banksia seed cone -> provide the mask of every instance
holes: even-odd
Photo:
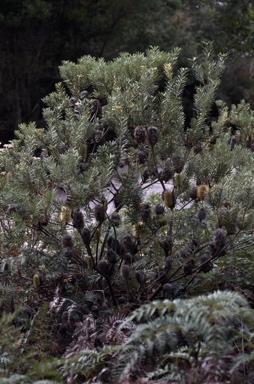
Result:
[[[147,168],[145,169],[144,170],[141,176],[142,180],[143,184],[144,183],[149,179],[150,175],[150,173],[148,169]]]
[[[159,180],[167,182],[171,179],[172,179],[173,175],[173,170],[168,168],[164,168],[159,171]]]
[[[61,244],[63,248],[68,247],[73,248],[73,240],[71,236],[69,235],[65,235],[62,239]]]
[[[118,212],[114,211],[111,216],[110,219],[113,224],[113,225],[118,226],[120,225],[121,219],[121,218]]]
[[[155,208],[154,209],[155,214],[157,215],[161,215],[163,214],[165,210],[163,206],[160,204],[156,204]]]
[[[164,267],[165,271],[169,271],[172,267],[173,262],[172,257],[168,256],[165,258],[165,263]]]
[[[111,269],[111,265],[105,260],[100,260],[98,263],[98,268],[99,272],[101,272],[105,277],[109,277],[110,275]]]
[[[206,219],[207,216],[206,211],[204,207],[201,207],[198,212],[197,215],[197,217],[200,222]]]
[[[189,195],[192,200],[195,200],[197,197],[197,187],[194,187],[190,190]]]
[[[134,244],[134,240],[133,237],[129,234],[125,234],[127,235],[124,235],[122,239],[122,243],[125,249],[126,250],[128,251],[132,249],[133,248],[135,243]]]
[[[159,133],[158,128],[153,126],[149,126],[147,129],[147,135],[149,144],[153,147],[157,142],[159,137]]]
[[[146,203],[141,205],[141,209],[140,213],[142,220],[146,221],[150,219],[151,217],[151,210],[150,205]]]
[[[33,279],[33,284],[35,288],[38,288],[39,287],[41,283],[39,274],[34,274]]]
[[[202,144],[199,142],[197,143],[193,146],[193,152],[196,154],[198,154],[202,152]]]
[[[99,203],[95,205],[94,210],[95,219],[99,222],[102,223],[105,219],[105,209],[104,205],[105,204]]]
[[[167,189],[163,191],[162,196],[165,206],[169,208],[173,209],[175,205],[175,199],[174,190],[171,191]]]
[[[183,268],[185,275],[187,275],[191,274],[195,265],[195,263],[194,259],[189,259],[191,260],[186,261],[183,266]]]
[[[176,173],[174,177],[174,185],[179,188],[183,187],[182,186],[182,177],[181,173]]]
[[[112,249],[109,249],[107,253],[107,259],[110,264],[114,264],[117,263],[118,259],[117,253]]]
[[[206,196],[209,190],[208,186],[206,185],[201,184],[201,186],[200,184],[197,188],[197,196],[200,200],[204,200],[204,199]]]
[[[213,242],[216,248],[219,249],[225,246],[227,234],[227,231],[224,230],[220,228],[217,228],[213,233]]]
[[[137,162],[140,164],[144,164],[146,162],[147,158],[147,154],[143,151],[139,151],[137,154]]]
[[[81,236],[83,241],[85,245],[89,245],[91,240],[91,233],[89,229],[85,227],[86,228],[82,228],[81,232]]]
[[[82,212],[81,213],[80,209],[75,209],[72,213],[72,219],[74,228],[75,228],[79,231],[81,231],[84,226],[84,220]]]
[[[119,240],[111,236],[110,235],[107,241],[107,246],[112,249],[120,256],[122,256],[125,252],[124,246],[121,244],[120,244]]]
[[[210,272],[213,268],[213,262],[211,261],[208,262],[208,261],[210,258],[210,256],[204,255],[201,258],[201,265],[204,264],[200,270],[205,273],[206,273]],[[204,263],[207,261],[207,262],[205,265]]]
[[[144,143],[146,138],[146,134],[144,128],[140,126],[137,126],[134,130],[134,137],[135,141],[139,144]]]
[[[123,258],[127,264],[132,264],[134,260],[134,256],[129,252],[127,252],[127,253],[123,255]]]
[[[66,206],[63,206],[61,209],[60,217],[60,221],[68,223],[71,219],[71,211],[70,207]]]
[[[141,285],[144,283],[145,279],[145,275],[143,270],[140,270],[135,272],[135,277],[138,283]]]
[[[122,275],[125,280],[128,280],[130,276],[130,267],[127,265],[123,265],[121,269],[121,273]]]

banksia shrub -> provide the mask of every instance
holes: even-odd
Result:
[[[86,56],[74,63],[64,61],[60,69],[61,80],[53,93],[44,98],[43,118],[46,126],[39,130],[34,123],[21,124],[11,145],[0,150],[0,218],[0,269],[3,293],[22,292],[20,296],[13,294],[9,301],[9,309],[22,301],[38,307],[42,301],[47,303],[54,295],[62,328],[60,332],[49,329],[54,342],[49,344],[58,347],[62,336],[71,339],[70,318],[77,322],[88,312],[98,321],[114,314],[125,315],[143,303],[167,297],[173,300],[237,284],[241,287],[252,289],[253,273],[252,265],[254,209],[254,158],[252,150],[254,134],[254,115],[249,105],[243,102],[230,108],[222,100],[216,101],[216,94],[224,65],[223,55],[214,56],[210,44],[204,47],[203,55],[190,61],[189,70],[175,67],[180,51],[164,52],[152,47],[144,54],[124,54],[110,62]],[[116,349],[108,360],[100,333],[103,326],[101,322],[88,338],[94,349],[88,356],[104,365],[116,354]],[[183,96],[190,70],[197,81],[191,119],[186,119]],[[75,356],[83,376],[78,381],[94,382],[100,378],[96,368],[83,370],[87,354],[85,345],[80,365]],[[37,289],[30,289],[35,270],[43,276],[43,284]],[[159,367],[171,373],[171,356]],[[229,115],[236,128],[234,132],[228,124]],[[152,320],[155,313],[151,311],[147,317]],[[216,108],[216,117],[210,114]],[[167,350],[174,352],[170,345]]]

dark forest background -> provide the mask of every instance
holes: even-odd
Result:
[[[218,97],[222,98],[229,104],[239,102],[242,98],[254,105],[253,77],[254,1],[240,0],[217,1],[175,0],[49,0],[5,0],[0,2],[0,139],[2,143],[11,139],[15,130],[21,122],[36,121],[38,127],[43,126],[41,111],[43,107],[42,98],[54,89],[55,83],[59,81],[58,66],[65,60],[75,61],[83,55],[90,55],[96,57],[103,57],[107,60],[112,59],[124,51],[132,53],[145,50],[151,46],[156,46],[167,51],[179,46],[182,50],[179,66],[188,66],[188,58],[198,55],[201,49],[201,43],[213,39],[215,52],[228,53],[227,69],[224,73]],[[186,110],[191,102],[193,85],[190,81],[185,90]]]

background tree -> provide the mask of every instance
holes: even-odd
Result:
[[[51,1],[7,0],[0,4],[0,55],[1,59],[0,72],[1,117],[0,128],[4,135],[0,140],[6,142],[13,137],[13,132],[21,122],[35,121],[44,127],[41,113],[42,105],[41,98],[53,90],[56,82],[60,80],[58,67],[63,59],[75,61],[80,57],[87,54],[109,60],[124,51],[130,52],[143,51],[151,46],[159,46],[162,50],[169,51],[174,47],[182,47],[182,52],[179,61],[179,65],[189,66],[187,58],[200,54],[200,41],[215,40],[215,52],[230,52],[225,81],[222,79],[221,95],[229,104],[238,102],[243,98],[252,102],[252,27],[253,15],[252,2],[182,1],[178,0],[162,1],[136,1],[130,0],[123,2],[102,0],[94,2],[89,0],[61,1]],[[185,92],[186,102],[191,103],[194,86],[193,79],[189,79]]]

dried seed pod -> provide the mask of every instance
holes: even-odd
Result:
[[[124,235],[122,239],[122,243],[125,249],[125,250],[129,251],[130,250],[134,247],[135,243],[133,237],[129,234],[125,234],[127,235]]]
[[[199,142],[197,142],[193,147],[193,152],[196,154],[198,154],[202,152],[202,144]]]
[[[81,161],[78,166],[79,170],[79,171],[81,174],[88,170],[88,164],[82,161]]]
[[[127,265],[123,265],[121,269],[121,274],[125,280],[128,280],[130,276],[130,267]]]
[[[107,253],[107,259],[110,264],[114,264],[117,263],[118,259],[117,253],[112,249],[109,249]]]
[[[135,141],[139,144],[144,143],[146,138],[146,134],[144,128],[140,126],[137,126],[134,130],[134,137]]]
[[[114,211],[111,216],[110,219],[113,225],[117,227],[119,226],[121,222],[121,218],[118,212]]]
[[[200,184],[202,185],[198,185],[197,190],[197,196],[200,200],[204,200],[204,199],[209,191],[209,189],[207,185]]]
[[[75,228],[79,231],[81,231],[84,226],[84,218],[82,212],[81,213],[80,209],[75,209],[72,213],[72,219],[74,228]]]
[[[140,213],[142,220],[147,221],[151,218],[151,209],[149,204],[147,203],[141,205]]]
[[[74,244],[73,243],[73,238],[69,235],[65,235],[62,239],[61,244],[63,248],[68,247],[73,248]]]
[[[198,212],[197,215],[197,217],[200,222],[206,219],[207,215],[206,211],[204,207],[201,207]]]
[[[172,169],[166,168],[164,168],[160,170],[158,176],[159,176],[159,180],[167,182],[171,179],[172,179],[174,172]]]
[[[86,228],[82,228],[81,232],[81,236],[83,241],[85,245],[89,245],[91,240],[91,233],[89,229],[85,227]]]
[[[191,274],[195,265],[195,263],[194,259],[189,259],[191,260],[186,261],[183,266],[183,268],[185,275],[187,275]]]
[[[205,273],[206,273],[210,272],[213,268],[213,263],[210,259],[209,263],[208,261],[210,258],[211,257],[207,255],[203,255],[201,258],[201,265],[204,264],[200,270]],[[207,262],[205,265],[204,263],[207,261]]]
[[[140,270],[135,272],[135,277],[138,283],[141,285],[144,283],[145,279],[145,275],[143,270]]]
[[[189,195],[192,200],[195,200],[197,197],[197,187],[194,187],[190,190]]]
[[[168,256],[165,258],[165,263],[164,268],[166,272],[170,270],[172,267],[173,261],[172,257]]]
[[[217,228],[213,233],[213,242],[216,248],[219,249],[225,246],[227,234],[227,231],[224,230],[220,228]]]
[[[144,151],[139,151],[137,154],[137,158],[136,156],[138,164],[144,164],[147,160],[147,153]]]
[[[102,223],[105,219],[105,209],[104,205],[105,204],[99,203],[95,205],[94,210],[95,219],[99,222]]]
[[[109,248],[113,249],[119,256],[121,256],[125,253],[125,249],[123,245],[119,242],[119,240],[111,236],[110,235],[107,241],[107,244]]]
[[[165,208],[160,204],[156,204],[155,208],[154,209],[155,214],[157,215],[161,215],[165,212]]]
[[[147,168],[145,168],[141,176],[142,182],[144,183],[149,179],[150,175],[149,169]]]
[[[105,277],[109,277],[111,273],[111,265],[107,262],[109,261],[104,260],[100,260],[98,263],[98,269]]]
[[[41,284],[41,282],[39,274],[34,274],[33,279],[33,284],[35,288],[38,288]]]
[[[159,136],[159,132],[158,128],[153,126],[149,126],[147,129],[147,136],[149,144],[153,147],[158,141]]]
[[[175,205],[175,199],[174,190],[171,191],[167,189],[163,191],[162,196],[165,206],[171,209],[173,209]]]
[[[123,255],[123,258],[127,264],[132,264],[134,260],[134,256],[129,252],[127,252],[127,253]]]
[[[60,217],[60,221],[68,223],[71,219],[71,211],[70,207],[66,206],[64,206],[61,208]]]

